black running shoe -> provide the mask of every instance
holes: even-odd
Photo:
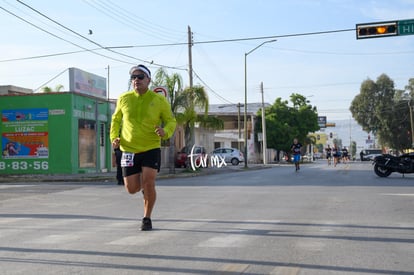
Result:
[[[152,230],[152,223],[150,218],[144,217],[142,221],[141,230],[143,231],[147,231]]]

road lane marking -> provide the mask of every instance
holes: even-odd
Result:
[[[212,274],[240,274],[246,271],[249,267],[249,265],[247,264],[229,264],[225,265],[216,272]]]
[[[5,184],[1,184],[0,187],[0,189],[16,188],[32,187],[36,185],[15,185]]]
[[[220,248],[233,247],[243,247],[246,242],[247,242],[248,237],[239,235],[226,234],[223,236],[217,237],[213,237],[205,241],[201,242],[198,246],[201,247],[216,247]]]
[[[296,267],[276,267],[276,268],[272,270],[270,274],[273,275],[295,275],[299,273],[300,272],[300,268]]]
[[[390,196],[414,196],[414,194],[406,193],[382,193],[379,195]]]
[[[169,237],[170,236],[175,234],[171,232],[161,231],[159,231],[155,230],[146,232],[141,232],[137,230],[138,233],[144,233],[131,236],[120,238],[110,242],[105,243],[111,245],[128,245],[132,246],[139,245],[148,245],[153,244],[153,243]]]
[[[30,243],[45,244],[59,244],[66,243],[72,241],[80,240],[86,237],[86,235],[81,236],[83,235],[81,233],[77,232],[78,233],[64,234],[58,234],[48,235],[44,237],[38,238],[30,241]]]

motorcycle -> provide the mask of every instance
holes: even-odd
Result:
[[[396,172],[403,174],[414,173],[414,153],[410,153],[406,154],[403,154],[399,156],[395,156],[388,154],[383,154],[374,158],[373,162],[375,174],[380,177],[388,177],[391,173]]]

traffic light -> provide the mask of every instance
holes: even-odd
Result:
[[[398,32],[397,21],[393,21],[389,22],[370,23],[364,24],[357,24],[356,27],[356,33],[357,39],[372,38],[384,37],[389,36],[394,36],[398,35]]]
[[[330,132],[329,137],[332,138],[333,138],[333,134],[334,133]]]

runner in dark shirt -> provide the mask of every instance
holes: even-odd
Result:
[[[293,163],[294,161],[296,171],[300,170],[300,166],[299,163],[301,155],[301,150],[302,144],[298,142],[298,140],[296,137],[293,141],[293,144],[291,145],[291,149],[293,156]]]
[[[326,152],[326,156],[328,163],[329,166],[331,164],[332,156],[332,149],[329,144],[328,146],[325,150]]]

